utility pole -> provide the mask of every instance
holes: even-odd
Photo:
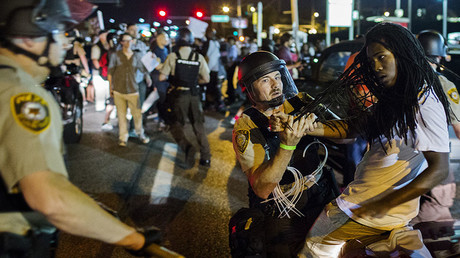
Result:
[[[408,20],[409,18],[408,27],[409,31],[411,31],[412,19],[412,0],[408,0]]]
[[[262,34],[263,11],[263,6],[262,2],[258,2],[257,11],[257,44],[260,48],[262,45],[262,38],[261,34]]]
[[[237,17],[239,26],[238,29],[238,36],[243,36],[243,32],[241,27],[242,19],[241,2],[241,0],[237,0]]]
[[[443,0],[443,23],[442,33],[444,38],[447,39],[447,12],[448,4],[448,0]]]
[[[298,9],[297,0],[291,0],[291,13],[292,25],[293,37],[295,41],[295,44],[297,52],[301,49],[299,47],[299,43],[298,34],[299,26]]]

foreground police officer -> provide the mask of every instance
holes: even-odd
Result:
[[[69,181],[63,158],[62,123],[59,108],[51,94],[40,87],[40,83],[45,80],[49,73],[63,61],[65,38],[63,32],[76,22],[72,17],[66,1],[58,0],[17,0],[0,2],[0,178],[0,257],[23,257],[19,249],[26,249],[32,257],[47,257],[49,251],[46,247],[51,236],[42,232],[52,232],[53,228],[51,224],[65,232],[76,235],[95,239],[134,250],[139,250],[144,246],[145,237],[133,228],[120,222],[102,209],[89,197]],[[88,3],[78,0],[80,4]],[[78,8],[80,12],[85,8]]]
[[[298,92],[284,61],[279,59],[272,53],[265,51],[259,51],[251,54],[242,61],[239,67],[239,83],[247,93],[254,107],[245,111],[242,117],[236,123],[233,132],[233,146],[238,160],[250,183],[249,192],[249,207],[261,209],[265,213],[264,224],[266,241],[262,253],[266,253],[270,257],[295,257],[302,246],[307,232],[324,206],[336,196],[337,192],[334,178],[330,171],[322,169],[318,155],[318,145],[311,145],[303,158],[304,148],[315,140],[304,133],[314,129],[314,115],[297,117],[293,117],[304,105],[306,94]],[[254,255],[254,253],[246,253],[243,255]],[[286,121],[284,125],[280,125],[281,121]]]
[[[173,121],[170,128],[171,133],[179,146],[186,153],[186,168],[190,168],[194,166],[195,162],[195,149],[185,135],[184,130],[185,120],[188,119],[192,125],[194,133],[200,148],[200,165],[206,166],[210,166],[210,148],[204,126],[204,116],[200,96],[199,84],[207,84],[210,80],[210,71],[204,57],[200,54],[192,49],[194,38],[191,31],[187,28],[183,28],[178,31],[175,48],[178,50],[169,54],[160,72],[159,80],[164,81],[169,77],[170,84],[169,95],[172,106]]]

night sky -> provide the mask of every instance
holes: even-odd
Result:
[[[157,20],[156,16],[159,9],[163,9],[167,11],[169,16],[193,16],[196,10],[203,10],[206,16],[214,14],[223,14],[219,11],[225,3],[235,10],[237,0],[197,0],[193,1],[185,0],[120,0],[120,4],[98,4],[99,8],[103,12],[106,23],[109,18],[114,18],[117,23],[123,22],[130,23],[132,22],[137,23],[139,17],[144,18],[148,23]],[[424,20],[435,19],[436,14],[440,14],[442,10],[442,0],[412,0],[413,10],[412,16],[416,17],[416,10],[420,8],[425,8],[427,13],[424,19],[413,20],[413,31],[417,31],[429,27],[433,29],[441,30],[442,22],[424,22]],[[393,12],[396,5],[396,0],[382,0],[376,1],[360,0],[362,14],[364,17],[380,15],[386,10]],[[312,9],[320,13],[320,18],[325,16],[325,6],[326,0],[298,0],[299,12],[299,17],[301,20],[301,24],[309,24]],[[262,0],[264,7],[270,6],[274,6],[282,12],[290,9],[290,0]],[[449,16],[460,16],[460,1],[456,0],[449,0]],[[245,11],[248,4],[257,4],[256,0],[241,0],[243,13]],[[455,24],[449,23],[448,28],[449,31],[460,31],[460,23]],[[407,0],[401,0],[401,6],[405,11],[407,18]],[[290,14],[283,14],[289,19]],[[357,4],[359,0],[354,0]]]

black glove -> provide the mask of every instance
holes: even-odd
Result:
[[[144,257],[146,256],[149,257],[151,256],[150,252],[147,252],[146,249],[148,247],[152,244],[160,244],[162,240],[162,234],[160,230],[156,227],[151,226],[153,227],[137,229],[138,232],[144,236],[145,240],[145,242],[142,248],[138,250],[131,250],[127,249],[127,251],[131,254],[135,256],[139,256]]]

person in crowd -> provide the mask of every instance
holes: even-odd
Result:
[[[240,62],[241,63],[242,59],[246,57],[249,53],[249,48],[245,47],[241,47],[241,54],[238,58],[236,62],[237,62],[234,73],[232,85],[237,85],[237,89],[242,91],[241,92],[241,99],[243,99],[243,103],[241,105],[238,109],[234,116],[230,121],[231,126],[232,124],[233,126],[240,117],[244,113],[242,112],[251,106],[251,102],[247,95],[241,88],[238,83],[239,67]]]
[[[65,55],[63,46],[66,42],[64,31],[70,29],[77,21],[73,19],[66,1],[50,0],[34,1],[30,0],[0,1],[0,77],[0,97],[2,105],[0,115],[1,147],[0,164],[0,236],[1,242],[0,257],[29,257],[30,253],[35,257],[49,257],[52,225],[65,232],[75,235],[90,238],[134,250],[139,250],[149,244],[143,234],[138,232],[132,227],[121,222],[102,209],[96,202],[69,181],[63,157],[62,123],[59,105],[45,89],[36,86],[46,79],[50,72],[62,63]],[[77,7],[84,4],[90,5],[85,1],[79,1],[72,6]],[[81,13],[86,8],[79,8],[79,15],[87,17],[90,13]],[[18,147],[17,142],[28,142]]]
[[[86,53],[83,47],[83,40],[78,30],[74,29],[67,33],[68,38],[71,43],[71,48],[67,51],[66,56],[64,62],[65,65],[72,65],[78,66],[79,70],[84,69],[80,72],[85,76],[89,76],[90,72],[87,58],[86,57]]]
[[[253,107],[246,110],[234,126],[232,139],[234,151],[243,171],[247,176],[249,183],[248,195],[250,207],[262,210],[265,215],[263,229],[265,227],[263,248],[268,257],[295,257],[302,247],[308,230],[327,203],[337,196],[338,192],[333,173],[328,170],[323,170],[317,152],[319,146],[309,148],[307,154],[303,156],[304,148],[314,141],[312,137],[304,136],[306,132],[314,129],[314,116],[302,115],[298,121],[293,121],[296,115],[305,104],[305,94],[298,92],[284,61],[279,59],[272,53],[265,51],[257,51],[244,58],[239,66],[239,82],[249,97]],[[280,113],[287,117],[286,125],[290,129],[277,130],[277,120]],[[274,116],[275,120],[271,121]]]
[[[456,187],[454,175],[451,169],[449,175],[446,179],[421,197],[420,202],[420,210],[417,216],[411,221],[411,225],[423,222],[431,222],[454,221],[449,209],[453,204],[453,200],[456,193]],[[415,37],[420,41],[425,53],[428,58],[433,69],[436,70],[440,64],[441,60],[447,56],[447,45],[443,37],[439,32],[432,30],[423,30]],[[445,94],[450,104],[451,109],[450,116],[451,124],[458,139],[460,139],[460,107],[458,91],[455,85],[440,73],[437,73]],[[440,232],[433,232],[436,230],[430,229],[434,236]]]
[[[237,47],[235,37],[231,36],[227,38],[227,45],[228,43],[227,52],[227,56],[225,64],[226,68],[227,78],[227,89],[226,93],[228,97],[227,98],[227,104],[231,104],[235,102],[236,98],[235,85],[233,83],[234,72],[237,65],[237,60],[239,55],[238,52],[238,45]]]
[[[91,58],[93,67],[92,72],[92,85],[94,86],[95,100],[95,111],[101,111],[105,110],[105,101],[110,95],[109,87],[109,83],[107,79],[108,71],[108,51],[110,47],[107,39],[108,31],[104,30],[100,30],[98,37],[98,41],[92,46],[91,51]]]
[[[101,127],[102,130],[108,131],[113,130],[113,126],[110,121],[111,117],[111,115],[115,107],[114,99],[111,93],[106,100],[105,106],[106,104],[105,112],[104,121]],[[110,57],[115,53],[118,45],[118,36],[117,32],[109,32],[107,36],[107,41],[109,45],[108,54],[108,61],[110,61]]]
[[[280,41],[280,46],[277,51],[276,54],[279,58],[285,61],[289,71],[290,71],[291,75],[293,74],[293,69],[301,66],[301,61],[298,61],[294,60],[291,51],[291,47],[294,43],[294,39],[292,35],[290,33],[286,32],[281,36]]]
[[[123,48],[115,52],[110,58],[108,77],[111,95],[113,95],[115,105],[117,109],[117,113],[119,126],[119,146],[126,148],[129,136],[126,116],[128,106],[133,117],[136,133],[142,143],[147,144],[151,140],[144,133],[142,122],[142,115],[139,100],[139,89],[136,80],[138,70],[142,72],[149,87],[152,83],[150,76],[141,61],[142,56],[140,52],[133,51],[131,45],[133,37],[127,33],[124,34],[120,35],[120,44]]]
[[[192,137],[196,138],[200,149],[200,165],[209,167],[211,162],[211,154],[209,144],[204,126],[204,116],[200,96],[200,92],[198,84],[204,84],[210,82],[210,71],[204,57],[192,49],[194,38],[191,31],[187,28],[183,28],[178,31],[176,42],[177,50],[169,54],[160,72],[160,81],[166,81],[169,77],[170,87],[170,93],[172,105],[172,114],[174,118],[173,122],[170,127],[170,132],[179,146],[185,153],[185,168],[192,168],[195,163],[195,156],[196,150],[192,143],[188,140],[184,132],[185,120],[188,119],[192,125],[194,133]]]
[[[167,110],[166,95],[167,97],[167,90],[169,86],[169,82],[165,81],[160,81],[159,78],[160,72],[169,53],[169,35],[165,32],[161,32],[157,35],[152,51],[156,56],[158,60],[159,64],[152,73],[153,83],[154,81],[154,87],[158,90],[159,98],[156,104],[158,112],[160,128],[162,130],[166,128],[166,124],[170,124],[168,115]]]
[[[275,47],[275,41],[272,39],[271,39],[265,38],[267,39],[263,39],[261,49],[259,50],[267,51],[273,53],[275,53],[276,52]]]
[[[210,82],[206,86],[206,94],[205,109],[210,109],[215,110],[221,112],[225,110],[224,104],[222,99],[221,86],[218,76],[220,63],[220,45],[217,39],[216,34],[216,30],[210,27],[208,27],[206,31],[206,37],[207,41],[204,43],[203,50],[206,50],[205,56],[208,66],[210,70]]]
[[[353,63],[337,80],[312,103],[306,107],[317,115],[317,127],[309,135],[337,138],[352,137],[358,132],[369,142],[370,146],[357,168],[354,179],[338,198],[327,205],[309,232],[300,257],[335,257],[339,254],[341,246],[348,240],[357,239],[365,246],[410,229],[403,230],[417,214],[420,196],[444,180],[448,174],[449,138],[447,128],[449,105],[438,78],[425,57],[421,45],[410,31],[399,25],[388,23],[382,23],[373,27],[365,36],[366,42]],[[355,105],[342,120],[333,121],[325,119],[319,103],[329,103],[349,108],[352,102],[357,103],[354,91],[356,85],[366,85],[376,102],[369,107]],[[429,253],[419,236],[411,240],[412,245],[398,246],[398,250],[405,251],[407,255],[415,257],[430,257]],[[369,98],[366,94],[362,98]]]
[[[65,70],[71,74],[79,84],[79,88],[82,96],[83,104],[87,104],[85,89],[86,85],[83,81],[82,77],[90,77],[90,72],[87,58],[86,57],[86,53],[83,47],[83,40],[78,30],[74,29],[66,33],[67,38],[70,43],[64,60]]]
[[[127,25],[127,28],[126,32],[131,35],[131,36],[133,40],[131,46],[132,50],[135,52],[139,52],[141,57],[143,57],[149,51],[149,47],[142,41],[140,40],[139,29],[137,25],[132,23]],[[152,84],[148,85],[144,73],[139,70],[137,70],[135,79],[138,86],[139,91],[139,102],[141,107],[146,98],[147,92],[147,87],[150,87],[151,85]]]

